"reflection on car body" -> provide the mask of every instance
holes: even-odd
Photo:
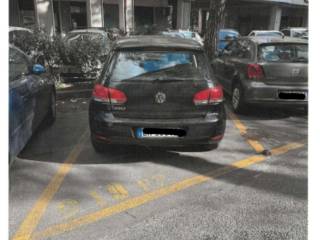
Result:
[[[285,38],[241,38],[232,43],[232,51],[217,58],[213,62],[213,66],[216,76],[223,86],[225,91],[232,95],[232,103],[233,109],[237,112],[241,112],[245,107],[247,103],[255,103],[276,105],[306,106],[308,101],[308,46],[307,41],[301,39]]]
[[[142,36],[119,40],[112,49],[108,61],[94,89],[89,111],[90,119],[90,126],[93,145],[97,151],[104,151],[106,143],[125,144],[139,144],[153,146],[161,146],[176,147],[190,145],[198,145],[215,148],[223,136],[225,128],[225,116],[222,90],[215,80],[201,45],[195,41],[161,36]]]
[[[46,74],[43,66],[38,64],[32,65],[28,57],[19,49],[13,46],[10,46],[9,55],[9,135],[10,147],[9,151],[11,156],[17,155],[23,148],[29,139],[42,121],[46,118],[49,123],[53,122],[55,118],[55,89],[54,84],[50,77]]]

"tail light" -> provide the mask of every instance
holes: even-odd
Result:
[[[203,90],[199,92],[194,95],[193,101],[195,105],[206,105],[211,104],[218,103],[223,101],[223,91],[221,85],[217,85],[217,86]]]
[[[117,89],[113,88],[108,88],[102,85],[98,84],[96,84],[93,91],[92,95],[95,100],[97,101],[104,102],[112,104],[124,104],[127,100],[126,94]]]
[[[248,78],[251,79],[260,79],[264,77],[264,75],[263,68],[258,64],[248,64],[247,69]]]

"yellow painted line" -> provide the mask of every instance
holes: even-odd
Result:
[[[88,130],[87,129],[81,137],[79,141],[69,154],[65,161],[61,165],[56,173],[42,193],[22,223],[12,239],[13,240],[29,240],[32,234],[36,228],[41,218],[46,210],[48,205],[50,201],[58,190],[62,183],[65,177],[70,171],[74,162],[76,161],[83,147],[84,143],[87,138],[88,134]]]
[[[96,191],[94,190],[89,193],[91,197],[95,200],[96,204],[101,207],[105,207],[107,204],[106,200],[102,197],[103,196]]]
[[[239,131],[242,136],[245,136],[247,133],[247,128],[235,114],[231,112],[228,112],[229,117],[230,117]],[[264,151],[265,149],[261,143],[259,141],[251,139],[246,139],[248,144],[258,153],[260,153]]]
[[[231,165],[214,170],[204,175],[198,175],[181,181],[173,184],[142,195],[137,197],[132,198],[119,203],[113,206],[105,208],[95,212],[91,213],[85,215],[67,222],[51,226],[44,230],[36,233],[31,237],[34,240],[42,239],[61,234],[75,229],[80,227],[84,225],[90,224],[115,214],[120,213],[125,211],[142,205],[165,196],[188,188],[208,181],[231,172],[235,170],[244,168],[256,163],[266,160],[266,157],[261,155],[255,155],[250,157],[243,160],[237,161],[232,164]],[[305,145],[303,144],[296,143],[292,143],[272,150],[274,155],[278,155],[283,154],[291,150],[299,148]]]
[[[124,186],[118,183],[112,183],[114,184],[109,184],[107,187],[107,191],[113,196],[111,197],[117,200],[122,200],[128,197],[129,195],[129,193]]]

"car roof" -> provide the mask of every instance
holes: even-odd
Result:
[[[24,55],[29,58],[27,54],[19,48],[13,45],[14,44],[9,44],[9,49],[12,48],[10,49],[15,49],[16,50]]]
[[[33,32],[32,30],[27,28],[19,27],[10,26],[9,28],[9,32],[14,31],[26,31],[30,33],[34,33]]]
[[[77,30],[73,30],[67,33],[67,35],[71,33],[93,33],[108,34],[104,31],[99,29],[79,29]]]
[[[237,30],[229,28],[224,28],[226,29],[220,29],[219,32],[232,32],[239,33]]]
[[[253,30],[250,32],[261,33],[266,33],[270,32],[271,34],[271,32],[282,33],[280,31],[274,30]]]
[[[304,39],[289,37],[280,38],[276,37],[242,37],[239,39],[248,39],[257,44],[274,43],[301,43],[308,44],[308,41]]]
[[[304,27],[290,27],[282,29],[283,30],[308,30],[308,28]]]
[[[169,36],[159,35],[145,35],[141,36],[135,36],[124,38],[118,40],[114,43],[113,48],[116,50],[122,49],[139,48],[149,47],[160,48],[172,48],[183,49],[198,50],[202,50],[202,46],[197,41],[189,39],[181,38],[174,38]]]

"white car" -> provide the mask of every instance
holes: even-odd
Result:
[[[255,30],[251,31],[248,35],[250,37],[279,37],[283,38],[284,36],[284,34],[282,32],[273,30]]]
[[[308,35],[308,30],[307,28],[299,27],[294,27],[290,28],[282,29],[281,31],[285,36],[292,37],[302,38],[306,39]]]

